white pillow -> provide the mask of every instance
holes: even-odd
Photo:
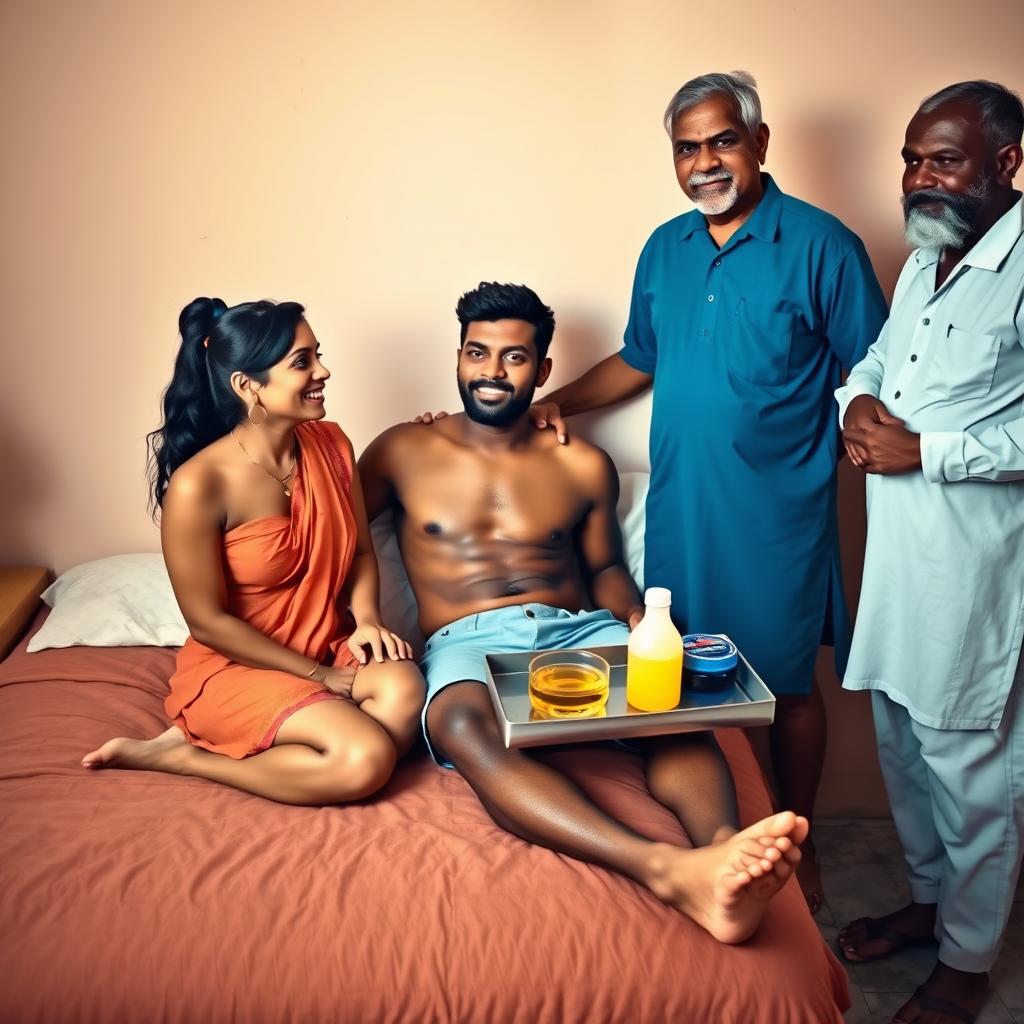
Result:
[[[381,589],[381,614],[386,625],[421,651],[424,639],[419,629],[417,604],[405,571],[393,526],[392,514],[387,512],[375,519],[371,527],[372,535],[380,569]],[[645,505],[650,475],[645,472],[620,473],[620,496],[617,508],[617,514],[622,530],[626,566],[642,591],[643,585],[645,514]]]
[[[617,513],[623,536],[625,563],[638,587],[643,592],[644,553],[646,501],[650,477],[648,472],[629,472],[620,474],[620,495],[617,509]]]
[[[189,633],[175,599],[161,554],[135,554],[109,557],[79,565],[61,575],[41,596],[53,610],[27,645],[28,652],[79,645],[96,647],[147,646],[182,646]]]

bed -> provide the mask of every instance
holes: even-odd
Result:
[[[726,947],[627,879],[519,841],[493,825],[461,777],[436,768],[421,748],[414,751],[380,795],[357,805],[316,809],[286,807],[203,781],[145,772],[88,772],[77,765],[82,754],[112,735],[151,736],[165,727],[161,705],[175,654],[171,648],[73,648],[26,654],[24,641],[0,666],[0,871],[1,1021],[20,1022],[333,1022],[437,1024],[663,1024],[667,1022],[813,1024],[841,1021],[848,999],[845,973],[822,941],[794,881],[776,898],[755,938],[740,947]],[[575,750],[572,774],[603,805],[651,838],[682,840],[677,821],[645,793],[639,760],[617,749]],[[744,736],[727,729],[719,734],[735,776],[745,823],[769,813],[769,797]],[[565,766],[568,754],[547,755]]]
[[[434,766],[422,744],[403,762],[384,792],[356,805],[316,809],[283,806],[203,781],[148,772],[88,771],[78,766],[82,755],[113,735],[152,736],[166,727],[161,704],[185,628],[158,555],[129,555],[77,567],[52,586],[62,594],[50,619],[43,609],[18,648],[0,665],[0,1018],[1,1024],[188,1024],[320,1022],[364,1024],[832,1024],[849,1004],[845,972],[820,938],[794,880],[775,900],[754,939],[728,948],[626,878],[522,842],[494,825],[462,778]],[[686,841],[675,818],[646,793],[639,758],[607,746],[546,753],[608,810],[651,839]],[[417,610],[389,520],[374,523],[386,622],[415,641]],[[770,800],[754,756],[741,732],[719,732],[735,778],[745,824],[771,813]],[[625,473],[619,503],[627,565],[638,580],[642,574],[646,473]],[[135,646],[76,646],[27,653],[47,636],[59,644],[127,643]]]

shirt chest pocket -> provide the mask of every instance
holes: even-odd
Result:
[[[727,351],[727,363],[730,375],[735,379],[765,386],[781,385],[788,379],[790,355],[796,321],[795,314],[771,311],[741,299],[731,319]]]
[[[943,400],[952,402],[986,397],[990,392],[1001,346],[1000,338],[994,335],[965,331],[950,324],[946,337],[936,339],[931,353],[930,364],[924,384],[925,389]]]

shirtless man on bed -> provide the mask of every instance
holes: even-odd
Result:
[[[533,292],[523,286],[484,284],[461,298],[457,311],[462,328],[456,375],[465,413],[423,424],[399,424],[376,438],[359,461],[369,518],[393,509],[402,553],[428,641],[422,665],[428,686],[423,729],[435,760],[462,773],[496,823],[523,839],[625,874],[693,919],[724,943],[742,942],[754,932],[768,904],[795,869],[807,831],[807,820],[784,811],[739,832],[735,793],[729,769],[711,733],[676,735],[643,742],[649,792],[679,818],[695,849],[650,841],[606,814],[539,754],[504,747],[483,680],[484,652],[622,644],[643,613],[642,598],[623,563],[617,515],[618,481],[614,466],[603,450],[578,440],[562,446],[550,431],[536,431],[526,416],[535,391],[547,381],[552,363],[546,356],[554,327],[554,315]]]

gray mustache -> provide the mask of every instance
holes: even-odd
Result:
[[[924,189],[902,196],[902,203],[905,216],[922,205],[928,203],[934,203],[939,204],[949,211],[962,218],[969,218],[976,205],[976,201],[970,195],[952,195],[938,189]]]
[[[688,183],[691,187],[701,185],[722,181],[732,181],[733,175],[726,171],[720,171],[718,172],[695,172],[688,178]]]
[[[948,194],[936,189],[924,189],[902,196],[902,202],[905,210],[910,210],[925,204],[937,203],[948,206],[954,205],[952,198]]]

